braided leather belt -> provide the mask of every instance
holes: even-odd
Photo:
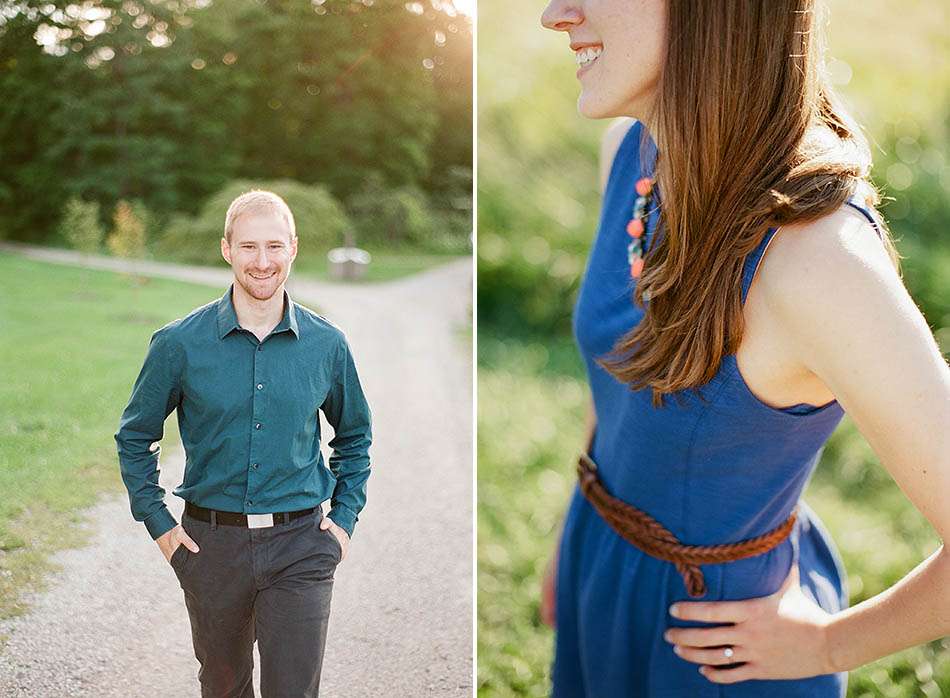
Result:
[[[706,593],[706,584],[699,564],[712,564],[733,561],[762,554],[781,543],[792,532],[799,509],[797,504],[786,521],[765,534],[734,543],[714,545],[689,545],[681,543],[670,531],[648,514],[630,504],[612,496],[603,486],[597,475],[597,466],[586,453],[579,457],[577,469],[581,491],[602,518],[623,538],[651,556],[673,563],[683,578],[690,597],[700,597]]]

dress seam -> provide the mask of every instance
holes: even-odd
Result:
[[[691,431],[689,444],[687,449],[683,471],[684,484],[683,489],[684,494],[681,500],[681,520],[684,525],[684,535],[687,543],[692,541],[688,525],[686,502],[688,495],[688,482],[691,468],[696,437],[699,426],[706,417],[712,407],[716,402],[720,394],[728,382],[727,378],[724,374],[718,388],[709,401],[703,408],[696,420]]]

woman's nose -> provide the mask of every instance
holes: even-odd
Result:
[[[570,28],[579,24],[583,21],[583,15],[577,5],[577,0],[550,0],[542,15],[541,20],[542,25],[549,29],[557,31],[568,31]]]

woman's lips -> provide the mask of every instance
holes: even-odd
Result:
[[[575,57],[579,67],[576,74],[578,78],[589,70],[595,64],[599,61],[604,49],[602,45],[587,45],[575,49]]]

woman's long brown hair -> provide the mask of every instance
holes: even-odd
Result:
[[[641,322],[618,341],[610,355],[598,361],[611,374],[634,389],[652,386],[654,407],[661,407],[664,394],[704,385],[714,377],[725,354],[736,353],[744,330],[741,296],[743,260],[759,244],[770,227],[815,219],[837,210],[853,193],[860,193],[870,207],[879,204],[880,196],[869,180],[871,160],[868,144],[856,122],[841,107],[829,84],[823,62],[822,17],[815,17],[815,0],[668,0],[668,41],[654,112],[654,138],[659,154],[655,172],[660,195],[660,237],[649,252],[632,300],[641,307],[643,291],[650,290],[649,303]],[[891,260],[899,271],[900,258],[881,216],[877,215]]]

